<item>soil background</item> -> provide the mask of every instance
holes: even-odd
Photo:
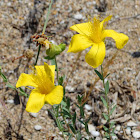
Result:
[[[103,65],[105,66],[110,59],[117,53],[116,57],[112,61],[107,70],[110,75],[108,79],[110,82],[110,100],[116,104],[117,104],[117,108],[112,116],[112,120],[116,121],[116,139],[136,140],[140,138],[140,118],[140,0],[90,0],[54,0],[48,22],[45,34],[50,37],[49,40],[57,44],[64,42],[66,45],[66,50],[57,57],[58,62],[58,66],[61,70],[61,76],[66,75],[66,81],[67,85],[66,88],[67,94],[71,99],[72,107],[75,107],[76,97],[79,94],[87,94],[90,89],[90,86],[93,85],[97,77],[92,67],[89,66],[85,61],[85,55],[89,50],[89,48],[82,52],[78,61],[76,64],[77,54],[70,53],[66,53],[72,36],[77,32],[70,31],[69,27],[75,24],[88,21],[88,17],[99,16],[102,20],[109,15],[112,15],[112,19],[108,23],[107,28],[115,30],[124,33],[129,36],[129,41],[122,50],[116,50],[115,43],[111,38],[106,39],[106,56]],[[36,33],[41,34],[49,5],[49,0],[0,0],[0,64],[2,68],[2,72],[6,75],[9,80],[9,82],[15,86],[17,80],[20,74],[24,72],[27,73],[30,71],[30,67],[34,64],[38,48],[30,37]],[[54,121],[47,111],[52,106],[46,105],[40,110],[38,114],[29,114],[25,109],[27,99],[17,95],[19,93],[7,87],[1,77],[0,82],[0,140],[13,140],[17,139],[22,140],[37,140],[52,139],[59,140],[63,139]],[[101,81],[98,81],[94,87],[86,104],[94,108],[90,109],[85,107],[86,116],[92,115],[89,127],[94,127],[96,131],[100,132],[100,136],[91,136],[96,139],[101,140],[103,139],[104,130],[99,128],[106,122],[101,116],[101,112],[105,110],[100,99],[101,91],[103,87]],[[45,48],[41,48],[41,52],[38,61],[38,65],[43,65],[44,62],[48,62],[43,58],[46,56],[45,52]],[[30,60],[26,58],[21,57],[27,49],[31,49],[34,53],[34,57]],[[37,125],[42,128],[39,131],[35,129],[36,124]],[[129,134],[126,129],[131,129]],[[86,135],[83,128],[82,132]],[[27,94],[31,92],[27,90]]]

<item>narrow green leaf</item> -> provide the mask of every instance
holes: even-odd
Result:
[[[78,94],[77,99],[78,97],[78,103],[81,104],[81,98]]]
[[[105,137],[108,138],[109,138],[109,134],[106,132],[105,133]]]
[[[113,128],[111,133],[114,133],[115,129],[115,127]]]
[[[61,104],[62,106],[66,107],[67,106],[66,101],[65,103],[62,99]]]
[[[48,109],[48,110],[51,114],[53,118],[56,122],[57,126],[58,127],[60,131],[64,131],[63,125],[61,121],[56,117],[55,112],[51,111],[53,110]]]
[[[110,122],[110,128],[112,128],[115,124],[115,122]]]
[[[65,135],[70,136],[72,134],[68,132],[63,132]]]
[[[62,125],[60,120],[56,118],[56,122],[58,127],[60,131],[63,131],[64,130],[63,125]]]
[[[76,104],[77,107],[80,108],[80,106]]]
[[[79,122],[85,125],[85,124],[82,120],[78,119]]]
[[[76,112],[75,112],[72,119],[73,123],[74,125],[76,121]]]
[[[88,135],[89,133],[88,124],[86,122],[85,125],[85,130],[87,133]]]
[[[107,122],[109,118],[107,114],[103,113],[103,115],[106,120]]]
[[[113,133],[109,134],[112,136],[117,136]]]
[[[107,103],[105,99],[101,96],[102,97],[100,97],[105,107],[107,107]]]
[[[105,84],[105,93],[108,94],[109,92],[109,84],[108,80]]]
[[[80,132],[78,132],[77,136],[77,140],[81,140],[82,136]]]
[[[116,105],[113,105],[115,106],[111,109],[110,113],[110,117],[116,108]]]
[[[29,93],[28,95],[20,86],[19,88],[20,92],[19,95],[27,97],[29,97]],[[16,90],[17,90],[17,89],[16,88]]]
[[[71,99],[67,98],[67,107],[69,110],[70,106],[70,100]]]
[[[84,117],[84,111],[83,107],[80,107],[80,113],[81,117]]]
[[[60,84],[58,85],[63,85],[64,77],[60,76],[62,77],[59,77],[58,83]]]
[[[16,88],[12,85],[9,83],[7,83],[6,86],[12,89],[16,90]]]
[[[65,121],[63,120],[61,120],[61,124],[65,125]]]
[[[69,116],[67,117],[71,117],[70,113],[65,110],[63,110],[63,115],[64,113],[65,117]]]
[[[92,117],[92,115],[90,116],[89,117],[86,122],[86,123],[90,123],[89,122]]]
[[[72,124],[69,124],[70,129],[71,129],[74,134],[76,133],[74,127],[73,128]]]
[[[4,74],[2,73],[0,73],[0,75],[3,79],[4,82],[8,82],[8,80]]]
[[[107,74],[105,78],[104,79],[108,77],[110,74],[111,73]]]
[[[82,96],[80,97],[79,95],[77,96],[78,102],[81,106],[82,100],[84,96]]]
[[[70,134],[68,138],[68,140],[71,140],[72,136],[72,134]]]
[[[58,112],[60,106],[58,105],[56,105],[55,108],[56,112]]]
[[[103,80],[103,77],[101,73],[95,69],[96,70],[94,70],[101,80]]]
[[[86,103],[86,102],[80,107],[84,108],[84,106]]]
[[[103,126],[104,130],[106,131],[110,130],[105,126]]]
[[[66,91],[65,93],[65,87],[63,87],[63,91],[64,95],[63,99],[65,99],[65,95]]]
[[[69,112],[69,110],[65,107],[62,109],[66,111]]]

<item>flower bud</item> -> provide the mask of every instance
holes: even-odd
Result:
[[[54,58],[57,54],[58,56],[61,52],[65,50],[66,45],[64,44],[57,45],[51,44],[49,49],[47,51],[46,49],[46,53],[50,58]]]

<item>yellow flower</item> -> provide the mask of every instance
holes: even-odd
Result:
[[[35,113],[39,111],[43,106],[46,103],[51,104],[49,105],[59,104],[61,103],[63,96],[63,87],[59,85],[57,86],[54,85],[54,80],[55,66],[53,65],[50,66],[46,63],[44,63],[44,66],[35,66],[35,69],[33,74],[28,74],[22,73],[19,78],[16,85],[17,88],[23,86],[31,86],[36,88],[34,89],[33,89],[30,95],[26,106],[26,110],[27,112],[31,112]]]
[[[122,49],[129,39],[125,34],[121,33],[117,33],[116,31],[112,30],[105,30],[105,26],[104,24],[111,19],[111,16],[109,16],[100,22],[100,20],[96,18],[93,19],[93,21],[90,21],[86,23],[77,24],[70,27],[70,29],[78,32],[80,34],[77,34],[72,37],[71,43],[70,43],[68,52],[71,52],[76,53],[82,51],[87,48],[91,46],[92,46],[90,50],[86,55],[85,58],[86,62],[94,68],[95,68],[102,64],[103,61],[105,56],[105,46],[104,41],[105,37],[111,37],[115,40],[116,44],[116,46],[118,49]]]

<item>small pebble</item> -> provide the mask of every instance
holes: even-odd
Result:
[[[79,20],[83,19],[83,15],[79,13],[78,13],[74,15],[74,18],[78,20]]]
[[[48,115],[48,111],[45,111],[46,115]]]
[[[121,126],[119,125],[117,125],[116,128],[117,131],[120,131],[121,130]]]
[[[92,107],[90,105],[86,104],[85,103],[85,107],[84,105],[85,109],[90,110],[92,110]]]
[[[93,1],[93,5],[97,4],[96,3],[96,1]]]
[[[132,54],[133,58],[137,58],[140,57],[140,52],[139,51],[137,52],[133,52]]]
[[[112,139],[114,140],[118,140],[118,137],[116,136],[112,136]]]
[[[14,103],[14,100],[10,99],[12,100],[8,100],[5,102],[10,103],[12,103],[10,104]]]
[[[62,132],[59,132],[60,135],[62,135]]]
[[[94,131],[96,131],[95,127],[91,124],[88,124],[88,126],[89,132]]]
[[[116,15],[115,18],[119,18],[119,15]]]
[[[87,82],[86,86],[89,87],[91,86],[91,83],[89,82]]]
[[[30,115],[36,118],[38,114],[39,113],[30,113]]]
[[[128,126],[126,130],[125,130],[127,135],[130,135],[131,133],[131,128],[129,127]]]
[[[140,138],[140,131],[134,131],[136,132],[132,132],[134,133],[132,134],[134,138]]]
[[[95,137],[97,137],[101,134],[97,131],[91,131],[91,135]]]
[[[89,139],[89,136],[85,136],[86,139]]]
[[[71,86],[66,86],[65,90],[66,88],[66,91],[70,92],[74,92],[74,88]]]
[[[107,121],[103,119],[102,118],[101,123],[106,124]]]
[[[100,137],[96,137],[96,139],[94,140],[101,140],[101,138]]]
[[[38,131],[42,129],[43,128],[39,125],[35,125],[34,128],[34,129]]]
[[[118,134],[118,131],[116,130],[113,132],[116,134]]]
[[[135,122],[131,121],[130,120],[127,124],[127,126],[132,127],[137,126],[137,124]]]

